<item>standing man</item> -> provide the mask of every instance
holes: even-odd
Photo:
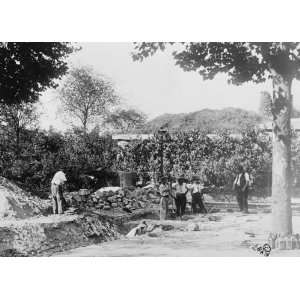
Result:
[[[161,195],[160,204],[160,220],[165,220],[167,219],[169,214],[170,190],[170,186],[166,177],[164,177],[161,179],[161,183],[159,187],[160,197]]]
[[[64,204],[65,200],[63,196],[63,186],[67,180],[65,175],[63,171],[58,171],[54,176],[51,182],[51,190],[52,200],[53,210],[53,214],[63,214],[65,209]]]
[[[177,183],[174,184],[173,187],[175,190],[175,201],[177,217],[178,217],[181,219],[185,212],[186,204],[187,200],[186,195],[188,192],[188,188],[186,183],[185,182],[185,178],[182,176],[181,176],[177,179]]]
[[[198,176],[194,176],[192,180],[192,184],[190,189],[192,197],[192,212],[195,213],[199,212],[200,213],[207,213],[207,211],[203,203],[203,197],[204,185],[200,183],[200,179]],[[199,211],[198,211],[197,207],[199,207]]]
[[[235,179],[233,184],[233,188],[236,192],[237,201],[241,212],[242,210],[244,213],[248,213],[248,192],[249,188],[250,180],[249,174],[244,170],[243,166],[240,165],[238,169],[238,173]]]

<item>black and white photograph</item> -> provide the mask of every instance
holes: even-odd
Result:
[[[292,299],[298,294],[298,271],[300,264],[300,58],[299,13],[297,1],[179,0],[81,0],[67,1],[12,0],[1,2],[0,35],[0,267],[1,299],[32,300],[94,300],[211,299],[215,300]]]
[[[0,256],[116,256],[121,257],[158,256],[234,256],[300,256],[300,120],[300,42],[89,42],[1,42],[0,47],[0,93],[1,97],[0,116],[1,149],[0,162]]]

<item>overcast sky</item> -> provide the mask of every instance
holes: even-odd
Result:
[[[130,43],[84,43],[81,50],[70,57],[70,65],[78,66],[83,65],[91,66],[95,71],[104,75],[111,79],[127,106],[141,110],[150,118],[166,113],[177,113],[197,111],[205,108],[218,109],[226,107],[237,107],[249,110],[257,111],[259,106],[259,97],[262,90],[271,90],[270,82],[263,84],[245,84],[241,86],[228,85],[225,76],[219,76],[210,81],[205,81],[196,73],[183,71],[174,64],[170,51],[159,53],[143,62],[133,62],[130,53],[134,46]],[[47,91],[41,98],[41,127],[47,129],[50,125],[59,130],[64,130],[66,126],[57,114],[58,100],[54,91]],[[300,99],[298,105],[297,100],[300,96],[300,82],[294,82],[293,90],[295,106],[300,108]]]

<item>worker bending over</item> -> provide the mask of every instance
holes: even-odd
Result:
[[[58,171],[54,176],[51,182],[51,192],[52,198],[53,214],[63,214],[64,212],[65,207],[64,203],[65,201],[63,195],[63,187],[65,183],[67,180],[65,175],[63,171]]]

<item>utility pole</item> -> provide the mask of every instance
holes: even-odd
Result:
[[[161,179],[164,175],[164,150],[164,140],[166,136],[168,130],[162,127],[158,130],[159,141],[160,143],[160,173]]]

